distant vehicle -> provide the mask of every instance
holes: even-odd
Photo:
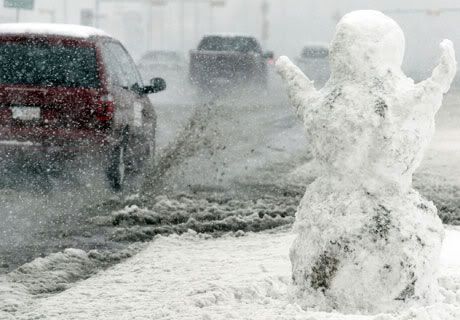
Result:
[[[154,78],[149,85],[144,85],[132,59],[120,42],[97,29],[79,26],[47,24],[1,24],[0,32],[0,157],[9,159],[26,158],[34,165],[46,166],[52,162],[62,162],[82,154],[101,158],[110,184],[115,190],[121,189],[128,174],[142,171],[143,165],[153,157],[155,141],[156,114],[147,94],[165,90],[166,84],[162,78]]]
[[[186,64],[185,59],[182,54],[176,51],[157,50],[155,51],[149,51],[142,56],[138,63],[138,67],[142,75],[146,75],[150,76],[153,72],[156,74],[161,75],[175,73],[180,73],[184,72],[186,68]]]
[[[328,44],[316,43],[312,43],[305,46],[301,52],[300,56],[296,59],[296,63],[309,78],[317,83],[321,85],[325,83],[329,78],[330,73],[329,60],[329,48]]]
[[[248,36],[236,35],[207,35],[200,42],[197,49],[190,52],[189,76],[193,84],[204,90],[212,89],[216,87],[225,87],[230,85],[250,83],[255,83],[265,87],[268,80],[267,61],[270,57],[263,54],[261,46],[256,38]]]

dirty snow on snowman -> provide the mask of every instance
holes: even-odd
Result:
[[[323,169],[319,178],[308,187],[296,214],[295,230],[297,235],[290,252],[292,266],[293,292],[299,303],[305,307],[318,306],[325,310],[332,308],[344,311],[380,312],[394,310],[409,304],[429,304],[437,301],[438,295],[436,275],[444,231],[435,206],[412,188],[412,178],[434,133],[434,117],[442,103],[443,96],[449,89],[456,72],[456,62],[452,43],[448,39],[441,42],[441,60],[429,79],[416,84],[401,71],[405,47],[404,33],[395,21],[378,11],[354,11],[344,16],[337,26],[330,53],[331,76],[325,87],[317,91],[310,80],[286,56],[278,59],[277,70],[287,83],[289,96],[295,111],[304,124],[308,142],[315,157]]]

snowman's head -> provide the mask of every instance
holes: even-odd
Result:
[[[405,45],[405,40],[404,33],[396,22],[379,11],[369,10],[361,10],[352,12],[347,14],[341,19],[336,28],[336,32],[330,48],[330,58],[332,77],[340,78],[377,76],[390,70],[400,70],[404,55]]]

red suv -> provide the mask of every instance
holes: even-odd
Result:
[[[33,163],[48,163],[65,160],[84,154],[102,157],[108,180],[114,189],[121,189],[126,175],[130,172],[139,172],[144,164],[152,159],[155,145],[156,114],[147,94],[165,90],[166,84],[162,78],[154,78],[148,86],[144,85],[132,59],[120,42],[97,29],[79,26],[51,24],[0,24],[0,158],[15,159],[19,156],[31,158]]]

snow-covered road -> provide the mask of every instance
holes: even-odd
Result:
[[[284,96],[259,98],[246,92],[246,96],[239,95],[215,100],[211,112],[213,116],[212,121],[206,129],[205,136],[192,137],[203,141],[188,141],[185,147],[196,148],[200,150],[179,150],[179,153],[190,154],[179,160],[176,166],[171,169],[168,183],[172,190],[186,191],[195,186],[215,188],[222,182],[227,186],[232,179],[241,180],[259,175],[263,184],[267,179],[253,171],[266,168],[265,172],[271,173],[270,166],[274,163],[285,162],[291,158],[293,150],[304,150],[307,146],[295,142],[302,138],[302,128],[297,126],[289,109],[283,102]],[[20,181],[14,181],[13,186],[2,184],[3,174],[0,178],[0,251],[0,274],[10,271],[24,263],[45,255],[71,247],[87,250],[95,248],[111,248],[115,244],[106,239],[103,230],[87,221],[95,214],[93,208],[112,199],[123,201],[123,196],[116,195],[109,191],[104,181],[104,173],[96,171],[69,183],[62,179],[57,179],[50,184],[51,189],[43,193],[40,187],[40,176],[36,181],[26,173],[11,177]],[[160,155],[167,146],[175,143],[176,138],[195,112],[209,102],[209,98],[199,99],[186,92],[178,97],[168,91],[152,97],[158,115],[157,154]]]
[[[240,237],[229,236],[213,239],[191,233],[181,236],[159,237],[138,255],[91,278],[62,293],[53,296],[38,298],[25,308],[14,315],[16,319],[111,319],[253,319],[364,320],[389,320],[393,319],[416,320],[458,320],[460,316],[460,261],[458,253],[460,242],[460,231],[449,229],[442,254],[442,280],[444,301],[440,304],[425,308],[414,308],[399,315],[362,316],[301,310],[297,305],[289,301],[290,264],[287,252],[294,236],[287,229],[255,234],[250,233]]]

